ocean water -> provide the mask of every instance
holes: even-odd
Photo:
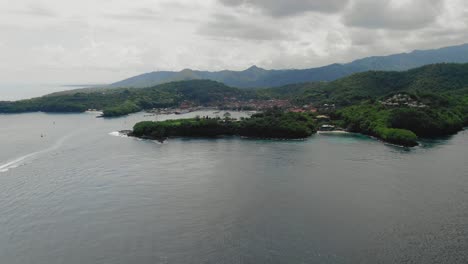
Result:
[[[94,114],[33,114],[0,115],[0,262],[9,264],[152,263],[468,263],[468,133],[464,131],[452,137],[424,142],[422,146],[410,150],[387,145],[366,137],[353,135],[337,136],[317,135],[302,141],[245,140],[237,138],[203,139],[172,139],[162,144],[151,141],[122,137],[116,131],[131,128],[135,122],[142,120],[163,120],[177,116],[147,116],[140,114],[114,119],[97,119]]]

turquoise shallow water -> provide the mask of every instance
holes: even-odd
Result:
[[[138,120],[174,118],[169,116],[150,117],[139,114],[117,119],[98,119],[92,114],[53,115],[36,113],[16,115],[0,115],[0,262],[16,264],[95,263],[466,263],[468,259],[468,139],[466,131],[445,139],[424,141],[422,146],[409,150],[384,144],[363,136],[333,136],[317,135],[303,141],[243,140],[238,138],[204,139],[172,139],[163,144],[109,135],[113,132],[130,128]]]

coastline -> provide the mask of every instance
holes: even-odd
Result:
[[[354,133],[343,130],[333,130],[331,131],[317,131],[317,134],[352,134]]]
[[[304,141],[311,137],[299,138],[278,138],[256,137],[252,137],[236,135],[222,135],[211,137],[193,136],[195,137],[185,136],[173,136],[162,138],[158,138],[147,136],[137,136],[133,134],[133,131],[129,130],[121,130],[121,131],[109,133],[112,135],[117,136],[116,134],[121,137],[127,137],[134,138],[142,140],[156,141],[160,143],[163,143],[172,138],[193,139],[209,139],[226,138],[228,137],[233,138],[237,138],[247,140],[260,140],[283,141]],[[338,130],[336,131],[319,131],[314,135],[359,135],[366,136],[372,139],[387,145],[402,148],[411,148],[416,147],[421,145],[418,141],[416,145],[407,146],[386,141],[380,138],[360,133],[349,132],[345,131]]]
[[[129,130],[123,130],[119,131],[108,133],[113,136],[126,137],[135,138],[143,140],[157,141],[163,143],[170,139],[208,139],[231,138],[235,138],[247,140],[260,140],[283,141],[305,141],[310,137],[300,138],[282,138],[260,137],[252,137],[237,135],[220,135],[211,137],[207,136],[203,137],[204,136],[171,136],[163,138],[159,138],[147,136],[137,136],[133,134],[133,131]]]

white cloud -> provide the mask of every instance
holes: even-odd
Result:
[[[274,26],[269,23],[263,23],[266,21],[243,16],[237,17],[230,15],[213,15],[213,20],[203,25],[199,30],[199,34],[221,38],[255,40],[282,40],[286,38],[291,38],[291,35],[289,35],[282,29]]]
[[[443,0],[395,0],[387,1],[365,0],[361,0],[357,1],[353,1],[352,5],[345,13],[343,19],[345,23],[353,26],[366,28],[387,29],[410,30],[422,28],[436,21],[437,17],[443,13],[440,12],[443,5]]]
[[[345,8],[350,0],[290,0],[286,1],[282,0],[220,0],[220,2],[226,5],[231,6],[237,6],[258,8],[264,11],[269,15],[281,17],[286,16],[290,16],[304,13],[309,12],[330,13],[334,13],[339,11]]]
[[[76,0],[0,0],[0,82],[69,82],[85,83],[110,82],[141,73],[156,70],[178,70],[189,68],[205,70],[244,69],[254,64],[267,68],[308,68],[336,62],[345,62],[369,55],[382,55],[418,49],[432,48],[468,42],[468,3],[463,0],[285,0],[143,0],[136,1],[120,0]]]

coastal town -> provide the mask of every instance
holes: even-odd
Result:
[[[406,94],[401,94],[401,93],[392,96],[383,101],[379,101],[379,103],[387,107],[401,107],[420,108],[425,108],[428,106]]]
[[[157,108],[149,110],[147,112],[162,114],[183,114],[197,111],[210,109],[211,110],[220,110],[243,111],[262,111],[274,108],[279,108],[289,112],[304,113],[310,112],[311,113],[317,113],[319,109],[311,105],[295,106],[297,105],[292,104],[290,100],[279,99],[263,100],[254,100],[254,99],[243,101],[234,97],[232,98],[224,98],[225,101],[213,103],[209,105],[202,106],[190,101],[183,101],[178,107],[168,108]]]

